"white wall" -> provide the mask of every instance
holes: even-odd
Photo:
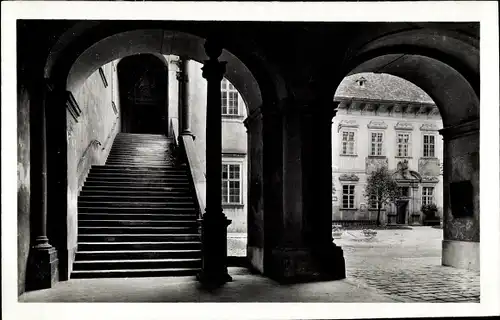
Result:
[[[71,269],[77,242],[77,197],[91,166],[97,164],[104,164],[116,134],[120,131],[119,110],[120,106],[119,102],[118,83],[116,66],[117,60],[102,66],[108,86],[105,86],[98,69],[85,81],[83,85],[72,93],[82,112],[76,121],[67,111],[67,150],[68,172],[68,252],[69,265]],[[114,101],[117,109],[115,113],[111,102]]]
[[[389,170],[395,170],[399,161],[407,159],[409,164],[409,169],[419,172],[419,161],[423,156],[423,133],[434,134],[436,138],[435,155],[441,164],[443,160],[443,139],[437,131],[421,131],[422,124],[434,124],[438,130],[442,128],[442,122],[439,118],[422,116],[418,117],[404,118],[400,115],[388,116],[384,115],[378,116],[371,114],[363,115],[359,113],[346,114],[344,110],[339,110],[332,124],[332,163],[334,170],[334,179],[337,201],[333,203],[334,214],[332,219],[354,219],[354,212],[344,212],[342,215],[339,211],[342,199],[342,184],[337,177],[344,173],[354,173],[361,179],[356,183],[355,192],[355,206],[358,210],[361,203],[369,204],[364,196],[364,189],[367,177],[366,170],[366,158],[370,155],[371,141],[370,132],[375,131],[384,132],[382,155],[387,157]],[[413,124],[413,130],[403,132],[411,132],[410,158],[398,158],[396,140],[398,130],[394,128],[398,122],[407,122]],[[355,150],[356,156],[341,156],[342,129],[355,130],[356,142]],[[443,198],[442,176],[438,176],[439,182],[434,187],[436,205],[442,212]],[[368,125],[372,120],[383,121],[387,124],[387,129],[369,129]],[[356,127],[342,127],[339,132],[339,126],[343,121],[347,121],[358,126]],[[418,200],[420,200],[422,186],[419,186]],[[416,210],[420,211],[420,204]],[[369,217],[375,219],[377,215]]]

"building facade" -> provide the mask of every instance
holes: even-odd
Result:
[[[247,195],[247,135],[243,121],[247,116],[247,107],[241,95],[231,82],[224,78],[221,83],[222,148],[222,205],[225,215],[232,221],[228,228],[228,233],[247,233],[247,209],[246,205]],[[201,168],[206,174],[206,161],[205,157],[206,147],[207,81],[202,76],[202,64],[193,60],[186,60],[180,64],[181,57],[173,55],[165,55],[165,59],[169,62],[169,79],[168,83],[169,89],[169,118],[171,122],[171,131],[178,130],[179,114],[179,105],[184,98],[189,110],[189,129],[194,138],[195,150]],[[184,94],[179,95],[179,82],[185,80]],[[178,132],[172,134],[178,136]]]
[[[421,89],[406,81],[386,74],[375,74],[369,73],[352,75],[345,78],[338,88],[335,98],[339,105],[332,123],[332,141],[333,191],[332,196],[333,220],[376,220],[378,211],[376,203],[365,196],[365,187],[370,173],[379,166],[387,167],[400,188],[401,196],[397,201],[382,208],[381,221],[390,224],[421,224],[423,220],[421,205],[433,203],[438,207],[438,215],[441,216],[443,203],[442,194],[443,184],[441,170],[443,151],[442,138],[437,131],[443,127],[438,109],[431,99]]]

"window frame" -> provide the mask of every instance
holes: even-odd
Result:
[[[436,158],[437,140],[437,134],[427,132],[422,134],[422,157],[425,158]],[[426,143],[425,142],[425,138],[426,136],[433,137],[434,142],[433,145],[433,154],[432,156],[428,155],[425,155],[425,147]]]
[[[342,195],[341,209],[346,210],[355,210],[356,208],[356,185],[352,183],[343,183],[342,186],[341,197]],[[344,193],[344,187],[348,187],[351,188],[352,186],[352,195],[350,192],[347,194],[348,200],[347,198],[348,203],[348,207],[345,207],[344,204],[344,197],[346,196]],[[352,197],[352,206],[353,207],[349,206],[350,202],[350,198],[348,197]]]
[[[221,92],[221,115],[224,116],[234,117],[241,116],[241,113],[239,99],[239,92],[230,81],[225,78],[222,79],[220,88]],[[231,100],[235,102],[235,106],[230,106],[229,103]],[[229,110],[236,109],[236,113],[230,113]],[[235,95],[235,97],[231,99],[230,98],[231,95]],[[223,98],[224,94],[226,94],[226,98]],[[224,113],[224,109],[226,110]]]
[[[421,197],[421,205],[424,205],[435,204],[435,200],[434,196],[435,192],[435,187],[433,186],[422,186]],[[426,189],[430,189],[432,191],[431,194],[432,195],[427,194],[424,192]],[[426,202],[429,200],[430,198],[430,202]]]
[[[241,162],[231,161],[222,161],[221,180],[221,204],[224,206],[243,205],[243,166]],[[239,182],[238,194],[239,202],[231,202],[230,199],[231,194],[230,193],[230,181],[235,181]],[[230,170],[229,166],[237,166],[239,171],[239,178],[230,178],[229,175]],[[228,166],[228,178],[226,179],[223,178],[224,166]],[[223,189],[226,182],[227,194],[227,201],[224,201],[224,196]]]
[[[357,156],[357,135],[358,131],[356,129],[350,128],[345,128],[340,131],[340,155],[343,156]],[[344,141],[343,139],[344,133],[353,133],[353,139],[352,143],[353,143],[352,149],[352,153],[343,153],[343,145]],[[347,152],[347,147],[346,150]]]
[[[396,151],[395,153],[397,158],[411,158],[412,154],[411,152],[412,146],[412,133],[408,131],[396,131],[396,144],[395,149],[396,147]],[[399,152],[399,145],[400,147],[399,139],[399,135],[408,135],[407,150],[407,154],[405,155],[400,155]]]
[[[369,146],[368,155],[371,157],[383,157],[385,152],[384,144],[385,140],[385,132],[381,130],[369,130]],[[372,154],[372,148],[374,143],[376,144],[380,144],[380,154]],[[373,134],[380,134],[382,135],[382,139],[381,142],[373,142],[372,139]]]

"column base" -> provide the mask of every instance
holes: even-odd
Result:
[[[228,282],[232,282],[232,278],[227,272],[220,272],[216,273],[208,272],[204,270],[201,270],[196,276],[197,281],[198,281],[203,285],[209,287],[215,287],[223,285]]]
[[[232,222],[221,212],[206,214],[199,221],[201,225],[202,245],[202,269],[197,276],[197,280],[205,286],[220,286],[232,280],[227,271],[227,226]]]
[[[480,271],[480,242],[461,241],[453,240],[442,240],[442,266],[449,266],[462,269],[467,269],[476,271]]]
[[[341,280],[345,278],[345,261],[343,255],[343,250],[339,247],[332,245],[333,246],[325,249],[320,253],[314,253],[311,249],[305,248],[277,248],[272,251],[271,266],[268,276],[273,279],[281,283],[293,283],[319,281]]]
[[[57,251],[54,247],[42,248],[37,248],[35,247],[31,249],[27,275],[27,291],[51,288],[59,281],[59,263]]]

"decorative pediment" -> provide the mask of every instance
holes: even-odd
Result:
[[[421,125],[420,130],[423,131],[438,131],[438,129],[437,125],[430,123],[425,123]]]
[[[341,128],[345,127],[358,128],[359,126],[356,121],[357,120],[341,120],[338,126],[338,130],[339,132]]]
[[[433,183],[437,183],[439,182],[439,178],[435,176],[422,176],[422,182]]]
[[[353,174],[343,174],[339,176],[339,180],[342,181],[359,181],[359,177],[355,174],[351,173]]]
[[[371,129],[385,129],[389,126],[382,120],[371,120],[369,124],[366,126]]]
[[[410,130],[410,132],[414,128],[412,123],[408,122],[399,122],[393,127],[397,130]]]

